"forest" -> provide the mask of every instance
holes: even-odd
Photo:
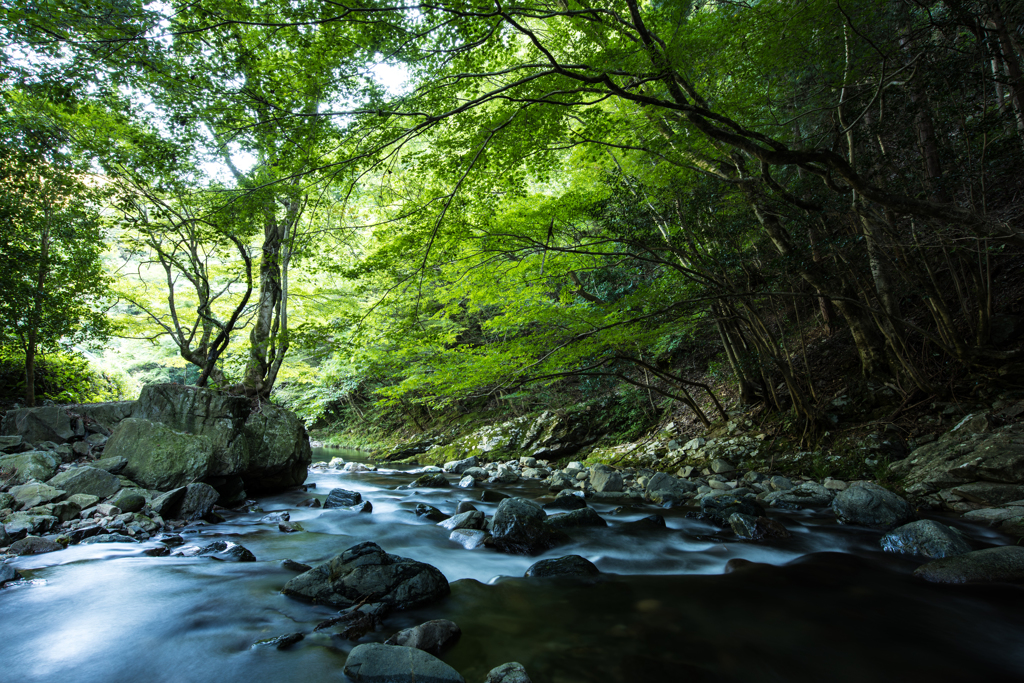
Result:
[[[737,407],[759,406],[807,445],[826,434],[831,400],[849,393],[874,397],[890,418],[929,401],[963,401],[1019,386],[1022,378],[1024,90],[1021,11],[1018,0],[581,1],[392,3],[387,0],[157,2],[4,0],[2,28],[0,312],[5,393],[10,401],[93,400],[127,392],[140,381],[177,381],[285,403],[312,425],[421,431],[480,409],[511,415],[611,401],[623,431],[632,436],[672,413],[705,428]]]

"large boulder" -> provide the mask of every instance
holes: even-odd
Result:
[[[68,495],[81,494],[94,495],[101,499],[111,496],[121,488],[121,482],[118,477],[104,470],[87,466],[68,469],[59,473],[50,479],[46,484],[65,491]]]
[[[918,555],[933,559],[937,559],[965,554],[971,551],[971,546],[962,533],[954,528],[932,520],[919,520],[896,528],[881,539],[880,544],[884,551],[910,555]]]
[[[409,608],[427,604],[450,594],[449,584],[442,573],[430,565],[387,553],[374,543],[364,542],[348,549],[324,563],[289,580],[281,591],[287,595],[306,599],[315,603],[344,608],[364,601],[384,603],[397,608]]]
[[[10,493],[21,509],[27,509],[63,499],[67,495],[65,491],[43,483],[32,482],[24,485],[12,487]]]
[[[149,489],[166,490],[176,488],[201,480],[210,474],[211,464],[215,457],[214,446],[207,437],[178,431],[161,423],[139,418],[129,418],[122,421],[114,431],[105,448],[105,454],[109,457],[123,457],[129,462],[122,471],[125,476]]]
[[[109,402],[85,404],[76,404],[65,406],[68,413],[80,416],[90,425],[89,429],[94,429],[99,426],[98,432],[108,433],[114,429],[120,421],[131,416],[135,405],[135,401],[120,401],[116,402]]]
[[[530,566],[525,573],[525,577],[579,576],[592,576],[600,574],[599,569],[592,562],[578,555],[569,555],[562,557],[542,560]]]
[[[429,653],[415,648],[375,643],[366,643],[357,646],[350,652],[344,666],[344,674],[355,683],[465,683],[464,678],[454,669]]]
[[[43,406],[9,411],[4,417],[0,430],[4,435],[21,436],[25,443],[36,443],[48,441],[58,444],[65,443],[75,436],[70,419],[64,408],[56,406]]]
[[[593,467],[590,474],[590,482],[595,491],[608,493],[617,492],[621,492],[623,488],[623,480],[621,475],[618,471],[611,467],[603,464],[598,464]]]
[[[879,485],[871,482],[859,482],[838,493],[832,503],[832,508],[840,523],[883,529],[892,529],[912,520],[915,515],[913,507],[903,498]]]
[[[305,480],[312,457],[308,436],[304,423],[293,412],[281,407],[263,403],[259,410],[252,413],[245,425],[245,433],[249,441],[249,465],[242,473],[246,489],[249,493],[268,491],[299,485]]]
[[[9,455],[0,457],[0,473],[9,485],[18,485],[26,483],[32,480],[46,481],[53,476],[61,462],[59,457],[54,453],[47,451],[30,451],[22,453]]]
[[[534,555],[553,547],[566,540],[564,532],[551,529],[546,522],[547,514],[538,504],[528,499],[516,497],[502,500],[495,513],[492,522],[490,545],[504,552],[515,554]]]
[[[1024,548],[1017,546],[1001,546],[934,560],[919,567],[914,571],[914,576],[933,583],[951,584],[1001,582],[1024,583]]]

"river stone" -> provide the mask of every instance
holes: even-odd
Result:
[[[91,466],[111,473],[116,475],[122,472],[128,464],[127,458],[119,456],[114,457],[107,457],[96,460],[91,463]]]
[[[454,643],[462,633],[458,625],[447,619],[436,619],[425,622],[414,627],[402,630],[387,639],[384,644],[413,648],[437,655]]]
[[[279,650],[287,649],[293,645],[303,640],[305,636],[303,633],[297,632],[296,633],[286,634],[258,641],[253,644],[253,647],[274,647]]]
[[[311,570],[310,566],[290,559],[286,559],[281,562],[281,568],[291,571],[302,573]]]
[[[502,500],[497,509],[492,520],[491,531],[492,537],[489,544],[504,552],[515,554],[536,554],[553,547],[565,539],[563,532],[553,532],[545,523],[547,515],[539,505],[531,500],[516,497]]]
[[[517,662],[509,662],[494,668],[488,673],[484,683],[532,683],[523,665]]]
[[[838,493],[832,503],[832,508],[841,523],[884,529],[892,529],[913,519],[915,514],[911,505],[901,497],[872,482],[859,482]]]
[[[0,436],[0,453],[11,453],[21,448],[23,443],[22,437],[16,435],[14,436]]]
[[[884,551],[910,555],[918,555],[934,559],[938,559],[965,554],[971,551],[970,545],[962,533],[956,529],[931,520],[919,520],[899,527],[888,533],[881,539],[880,544]]]
[[[442,521],[438,522],[438,526],[440,526],[451,531],[458,529],[486,529],[486,521],[484,513],[474,510],[461,513]]]
[[[686,498],[685,494],[694,491],[699,487],[694,483],[689,481],[683,481],[664,472],[657,472],[649,479],[645,488],[645,495],[647,499],[657,504],[678,503]]]
[[[663,531],[667,528],[667,524],[663,516],[659,514],[655,514],[630,522],[622,524],[620,528],[624,533],[631,534],[644,533],[654,531]]]
[[[468,469],[479,467],[479,461],[476,456],[472,456],[465,459],[445,463],[443,469],[445,472],[453,474],[465,474]]]
[[[249,447],[248,462],[243,471],[223,474],[240,474],[244,481],[245,489],[251,493],[260,493],[298,485],[303,483],[307,476],[312,457],[308,434],[304,422],[293,412],[281,406],[263,403],[258,410],[250,414],[244,426],[244,434]]]
[[[266,523],[277,524],[282,522],[286,522],[290,520],[290,513],[286,511],[281,511],[268,514],[258,520],[259,523]]]
[[[435,522],[441,522],[451,517],[434,506],[424,503],[418,503],[415,508],[414,511],[417,517],[425,517],[429,520]]]
[[[1024,499],[1024,485],[1019,485],[979,481],[961,485],[948,489],[953,493],[969,501],[989,506],[998,506]]]
[[[255,557],[249,550],[238,544],[227,541],[216,541],[200,549],[197,555],[210,557],[216,560],[228,562],[252,562],[257,561]]]
[[[8,534],[5,527],[0,523],[0,548],[6,547],[10,545],[14,541]]]
[[[324,509],[348,507],[358,504],[362,501],[362,497],[360,493],[340,488],[335,488],[330,491],[323,504]]]
[[[769,539],[783,539],[788,538],[792,535],[779,521],[762,516],[753,516],[741,513],[733,513],[728,518],[729,525],[734,533],[741,538],[757,541]]]
[[[592,562],[578,555],[569,555],[558,558],[542,560],[530,566],[525,573],[525,577],[579,576],[591,576],[600,574],[599,570]]]
[[[583,497],[572,495],[567,496],[559,496],[553,501],[546,503],[542,506],[544,510],[562,510],[567,511],[580,510],[587,507],[587,504]]]
[[[94,535],[86,538],[81,541],[82,545],[117,543],[138,543],[139,541],[126,534],[112,533]]]
[[[0,471],[6,472],[14,469],[14,474],[5,482],[10,485],[18,485],[26,483],[32,480],[47,481],[56,473],[58,467],[61,463],[60,458],[50,451],[28,451],[21,453],[0,457]]]
[[[8,550],[10,554],[19,556],[26,555],[34,555],[47,553],[62,550],[63,546],[51,540],[35,536],[27,536],[13,543]]]
[[[768,481],[768,486],[773,491],[786,491],[794,488],[794,484],[789,478],[778,475],[774,475]]]
[[[458,483],[458,487],[465,489],[474,488],[476,484],[476,481],[471,475],[467,474],[460,479]]]
[[[375,543],[365,542],[348,549],[326,562],[288,581],[282,591],[287,595],[307,599],[315,603],[344,608],[363,601],[380,602],[399,608],[409,608],[427,604],[450,594],[448,582],[440,571],[428,564],[386,553]]]
[[[428,473],[420,476],[410,485],[414,488],[445,488],[451,485],[443,473]]]
[[[72,501],[67,500],[52,504],[51,514],[57,517],[60,522],[65,522],[78,519],[83,507]]]
[[[511,496],[492,489],[485,489],[480,496],[480,502],[498,503],[509,498]]]
[[[33,514],[25,512],[16,512],[4,519],[3,524],[8,534],[13,537],[19,538],[27,534],[35,534],[44,533],[58,526],[59,522],[57,516],[41,514]]]
[[[772,492],[763,497],[764,502],[770,506],[779,508],[788,509],[820,508],[827,507],[833,502],[834,492],[826,488],[821,484],[813,481],[804,483],[789,489]]]
[[[70,531],[69,535],[71,543],[76,544],[81,542],[88,538],[102,534],[105,530],[100,524],[90,524],[88,525],[79,527]]]
[[[0,566],[0,587],[7,583],[21,578],[20,574],[16,571],[14,567],[6,563],[2,563]]]
[[[11,509],[15,508],[15,501],[13,496],[9,493],[4,492],[0,494],[0,510]]]
[[[590,474],[590,482],[596,492],[621,492],[623,487],[623,482],[621,473],[609,466],[599,464],[593,467]]]
[[[1024,583],[1024,547],[1016,546],[1001,546],[934,560],[919,567],[914,571],[914,576],[933,583],[959,584],[964,583],[999,582]]]
[[[342,465],[342,470],[347,473],[360,473],[373,471],[371,468],[364,464],[359,462],[349,462]]]
[[[455,670],[429,653],[414,648],[376,643],[367,643],[356,646],[349,654],[344,667],[344,674],[356,683],[465,683],[464,678]]]
[[[142,489],[136,489],[122,488],[109,499],[110,503],[118,507],[124,512],[129,512],[133,513],[141,511],[146,504],[146,498]]]
[[[582,509],[575,510],[565,513],[551,516],[546,519],[549,527],[555,529],[563,529],[586,527],[607,527],[607,522],[595,511],[587,506]]]
[[[166,492],[154,498],[150,504],[150,509],[155,513],[165,518],[172,518],[176,517],[182,501],[188,488],[183,486]]]
[[[764,516],[764,510],[750,498],[738,496],[733,493],[727,493],[722,495],[704,497],[701,501],[701,511],[697,518],[711,523],[723,528],[730,527],[729,517],[736,513],[756,517]]]
[[[187,485],[184,496],[178,508],[176,517],[188,521],[200,519],[210,513],[214,505],[219,500],[219,493],[210,485],[203,483],[196,483]]]
[[[486,544],[490,538],[490,534],[483,530],[459,529],[451,532],[448,539],[461,545],[466,549],[471,550]]]
[[[161,490],[174,489],[204,478],[211,474],[211,463],[214,459],[214,444],[205,436],[177,431],[161,423],[134,417],[123,420],[116,428],[104,451],[110,457],[123,457],[129,461],[123,471],[125,475],[147,488]]]
[[[721,458],[715,458],[711,463],[711,470],[716,474],[721,474],[733,472],[736,468],[732,463],[725,459]]]
[[[7,435],[19,435],[26,443],[36,443],[47,441],[61,444],[66,442],[75,436],[68,414],[62,407],[54,406],[45,406],[9,411],[4,417],[0,431]]]
[[[66,495],[65,491],[49,485],[38,482],[33,482],[13,487],[9,491],[10,493],[23,510],[58,500]]]

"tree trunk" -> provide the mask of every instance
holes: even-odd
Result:
[[[33,294],[33,308],[27,333],[27,342],[25,350],[25,399],[27,407],[34,407],[36,402],[35,389],[35,360],[37,351],[39,332],[42,325],[44,290],[48,273],[48,254],[50,239],[49,219],[50,215],[47,210],[47,220],[43,227],[40,243],[40,257],[35,290]]]

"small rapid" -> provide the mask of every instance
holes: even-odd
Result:
[[[488,670],[509,660],[523,663],[535,683],[658,681],[919,681],[1024,680],[1024,591],[1014,586],[934,586],[915,581],[909,574],[921,562],[880,552],[877,532],[837,524],[832,514],[790,511],[779,517],[793,536],[768,543],[738,542],[707,523],[687,518],[683,510],[599,500],[589,502],[609,527],[571,530],[571,541],[536,557],[506,555],[487,548],[468,550],[448,539],[449,532],[414,511],[423,502],[450,514],[466,499],[490,517],[498,505],[480,501],[481,488],[405,489],[421,470],[383,468],[370,473],[311,468],[306,487],[259,499],[261,511],[226,514],[224,523],[191,525],[181,533],[186,545],[228,540],[250,549],[257,562],[225,563],[205,557],[149,557],[144,552],[160,543],[76,545],[60,552],[17,558],[11,562],[27,579],[0,589],[0,650],[3,681],[91,683],[197,681],[228,683],[343,681],[342,666],[354,643],[312,628],[337,610],[285,597],[279,590],[296,573],[281,566],[285,558],[313,566],[362,541],[373,541],[388,552],[437,566],[452,585],[451,597],[426,607],[390,614],[383,627],[358,642],[382,641],[396,631],[436,617],[456,621],[464,635],[442,658],[471,682],[482,681]],[[586,579],[522,577],[533,562],[573,554],[592,561],[603,574]],[[374,506],[371,514],[299,506],[305,498],[323,499],[336,486],[358,492]],[[552,495],[537,481],[523,480],[513,485],[487,486],[507,494],[545,501]],[[307,637],[288,650],[259,647],[257,642],[296,631]],[[262,517],[283,510],[303,531],[285,534]],[[664,515],[667,528],[637,531],[626,525],[653,514]],[[359,453],[319,450],[313,459],[366,460]],[[1003,543],[994,532],[972,527],[971,534]]]

